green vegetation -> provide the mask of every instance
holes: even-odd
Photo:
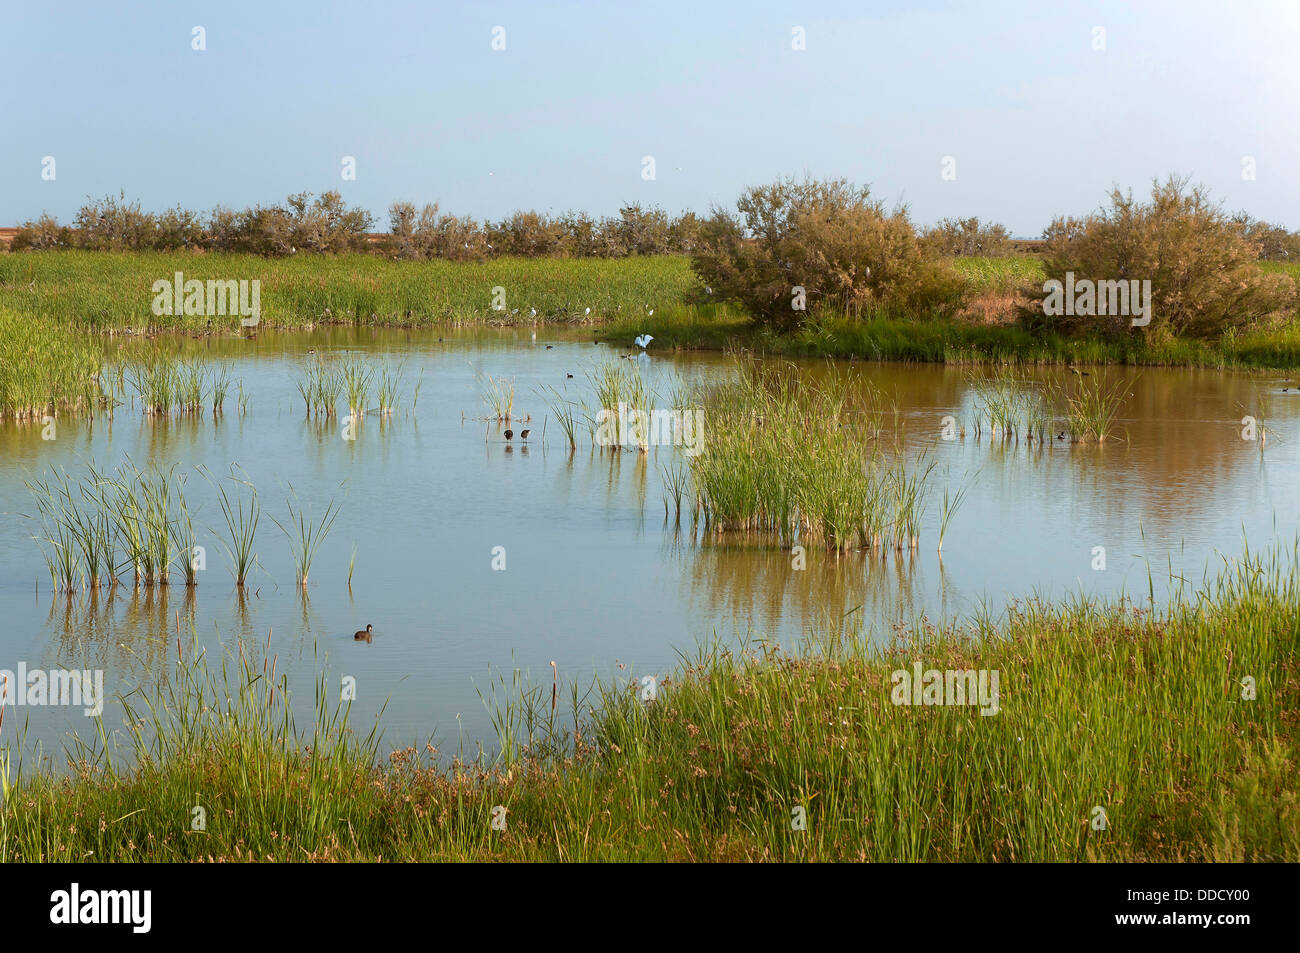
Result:
[[[124,697],[129,745],[109,745],[107,727],[69,747],[71,775],[25,772],[13,733],[0,749],[0,857],[4,860],[563,860],[1300,861],[1300,669],[1300,573],[1295,550],[1233,560],[1195,592],[1183,591],[1167,611],[1140,610],[1131,605],[1021,603],[1003,622],[939,631],[928,625],[902,630],[883,648],[852,628],[828,633],[802,651],[702,649],[646,701],[637,683],[561,689],[502,679],[491,699],[503,737],[498,758],[430,764],[408,748],[379,763],[377,730],[353,732],[324,675],[316,681],[313,722],[302,728],[285,707],[289,683],[272,660],[225,659],[214,674],[205,658],[178,658],[156,689]],[[983,716],[978,706],[895,706],[892,671],[994,669],[999,675],[998,714]],[[190,828],[196,806],[205,810],[206,831]],[[806,831],[791,826],[800,806],[806,813]]]
[[[35,420],[61,413],[92,413],[105,404],[105,398],[100,386],[101,352],[96,343],[71,333],[70,327],[58,321],[37,321],[0,303],[0,419]]]
[[[14,316],[87,331],[136,331],[172,330],[207,333],[234,333],[240,330],[240,315],[153,315],[153,283],[183,271],[186,280],[261,280],[261,324],[271,328],[309,328],[317,324],[352,324],[418,327],[463,324],[527,324],[551,322],[597,325],[620,315],[645,315],[648,309],[682,303],[695,286],[687,260],[676,256],[638,257],[614,261],[503,258],[483,264],[436,260],[424,262],[393,261],[371,255],[312,256],[270,259],[251,255],[148,252],[133,253],[59,251],[36,254],[0,255],[0,307]],[[505,308],[494,310],[493,287],[505,288]]]
[[[157,465],[142,469],[128,459],[111,474],[89,464],[86,475],[74,481],[63,469],[26,482],[35,503],[40,534],[33,537],[41,544],[54,589],[69,593],[80,588],[99,589],[102,584],[117,587],[120,573],[132,569],[135,588],[168,584],[171,567],[180,555],[188,565],[191,550],[183,547],[193,536],[191,519],[184,498],[184,479],[174,466],[165,470]],[[185,580],[191,585],[195,579],[188,567]]]

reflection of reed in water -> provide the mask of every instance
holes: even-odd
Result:
[[[123,588],[106,590],[102,593],[91,590],[71,598],[60,595],[52,599],[46,622],[54,637],[42,655],[40,666],[44,668],[101,669],[107,673],[105,694],[113,695],[124,685],[134,686],[165,677],[168,645],[175,643],[177,619],[185,633],[192,631],[196,613],[194,590],[183,590],[183,612],[171,608],[169,588],[159,588],[137,590]],[[120,619],[116,613],[120,606],[124,610]]]
[[[774,551],[766,545],[749,546],[695,537],[680,529],[671,535],[667,551],[690,561],[689,583],[691,605],[703,604],[711,617],[729,619],[738,629],[771,632],[796,627],[801,630],[836,630],[856,616],[884,625],[898,619],[911,618],[922,608],[918,596],[926,589],[920,561],[907,550],[879,557],[866,552],[832,553],[810,548],[803,556],[805,569],[794,568],[799,555],[786,551]]]

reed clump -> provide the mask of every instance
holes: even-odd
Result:
[[[1054,398],[1061,408],[1069,435],[1076,441],[1100,443],[1113,436],[1124,400],[1131,394],[1131,380],[1126,378],[1112,379],[1098,371],[1085,376],[1077,372],[1070,384],[1058,380],[1051,387]]]
[[[821,377],[802,377],[792,368],[772,367],[741,359],[732,381],[699,390],[696,395],[709,425],[703,452],[689,459],[694,495],[707,531],[769,534],[783,545],[806,542],[834,549],[911,549],[917,547],[932,465],[922,456],[909,460],[882,436],[897,424],[889,403],[873,389],[850,383],[848,374],[830,369]]]
[[[185,481],[175,465],[166,469],[156,466],[141,468],[128,459],[111,473],[90,464],[85,475],[75,478],[62,469],[51,470],[46,476],[25,481],[35,503],[39,531],[37,535],[54,589],[64,592],[119,586],[119,576],[130,570],[135,588],[169,585],[171,570],[183,551],[187,567],[192,565],[193,528],[184,496]],[[187,585],[195,582],[191,569],[186,569]]]

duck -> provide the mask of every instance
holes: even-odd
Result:
[[[368,641],[371,639],[373,632],[373,624],[368,624],[364,630],[357,631],[354,635],[354,640],[361,641]]]

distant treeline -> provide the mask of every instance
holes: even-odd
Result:
[[[409,259],[481,260],[495,256],[616,258],[635,255],[688,254],[693,249],[700,222],[692,212],[673,218],[660,208],[630,204],[620,209],[618,216],[596,219],[580,211],[554,216],[523,210],[497,222],[443,213],[436,204],[418,208],[410,202],[396,202],[390,208],[387,234],[373,235],[374,216],[366,210],[349,207],[338,192],[330,191],[317,196],[307,193],[291,194],[283,204],[250,207],[240,211],[219,206],[206,216],[180,207],[159,213],[142,211],[139,201],[128,201],[123,194],[85,202],[71,224],[63,225],[47,213],[20,226],[9,248],[13,251],[65,248],[118,251],[194,249],[278,257],[304,253],[368,252]]]
[[[138,201],[129,201],[122,195],[87,201],[68,225],[47,214],[21,224],[11,242],[10,251],[66,248],[117,251],[186,249],[243,253],[274,257],[305,253],[369,252],[396,258],[470,261],[502,256],[581,258],[617,258],[635,255],[690,254],[698,250],[703,219],[690,211],[674,218],[660,208],[628,204],[615,216],[596,219],[580,211],[554,216],[523,210],[496,222],[443,213],[436,204],[418,208],[411,202],[395,202],[388,211],[388,233],[374,234],[375,217],[367,211],[348,207],[338,192],[330,191],[317,196],[305,192],[289,196],[284,203],[236,210],[219,206],[206,216],[180,207],[157,213],[143,211]],[[918,238],[936,256],[1003,257],[1024,250],[1003,226],[969,218],[943,220],[919,231]],[[1240,214],[1235,219],[1247,239],[1259,247],[1261,259],[1300,261],[1300,234]],[[1042,236],[1052,238],[1056,222]]]

